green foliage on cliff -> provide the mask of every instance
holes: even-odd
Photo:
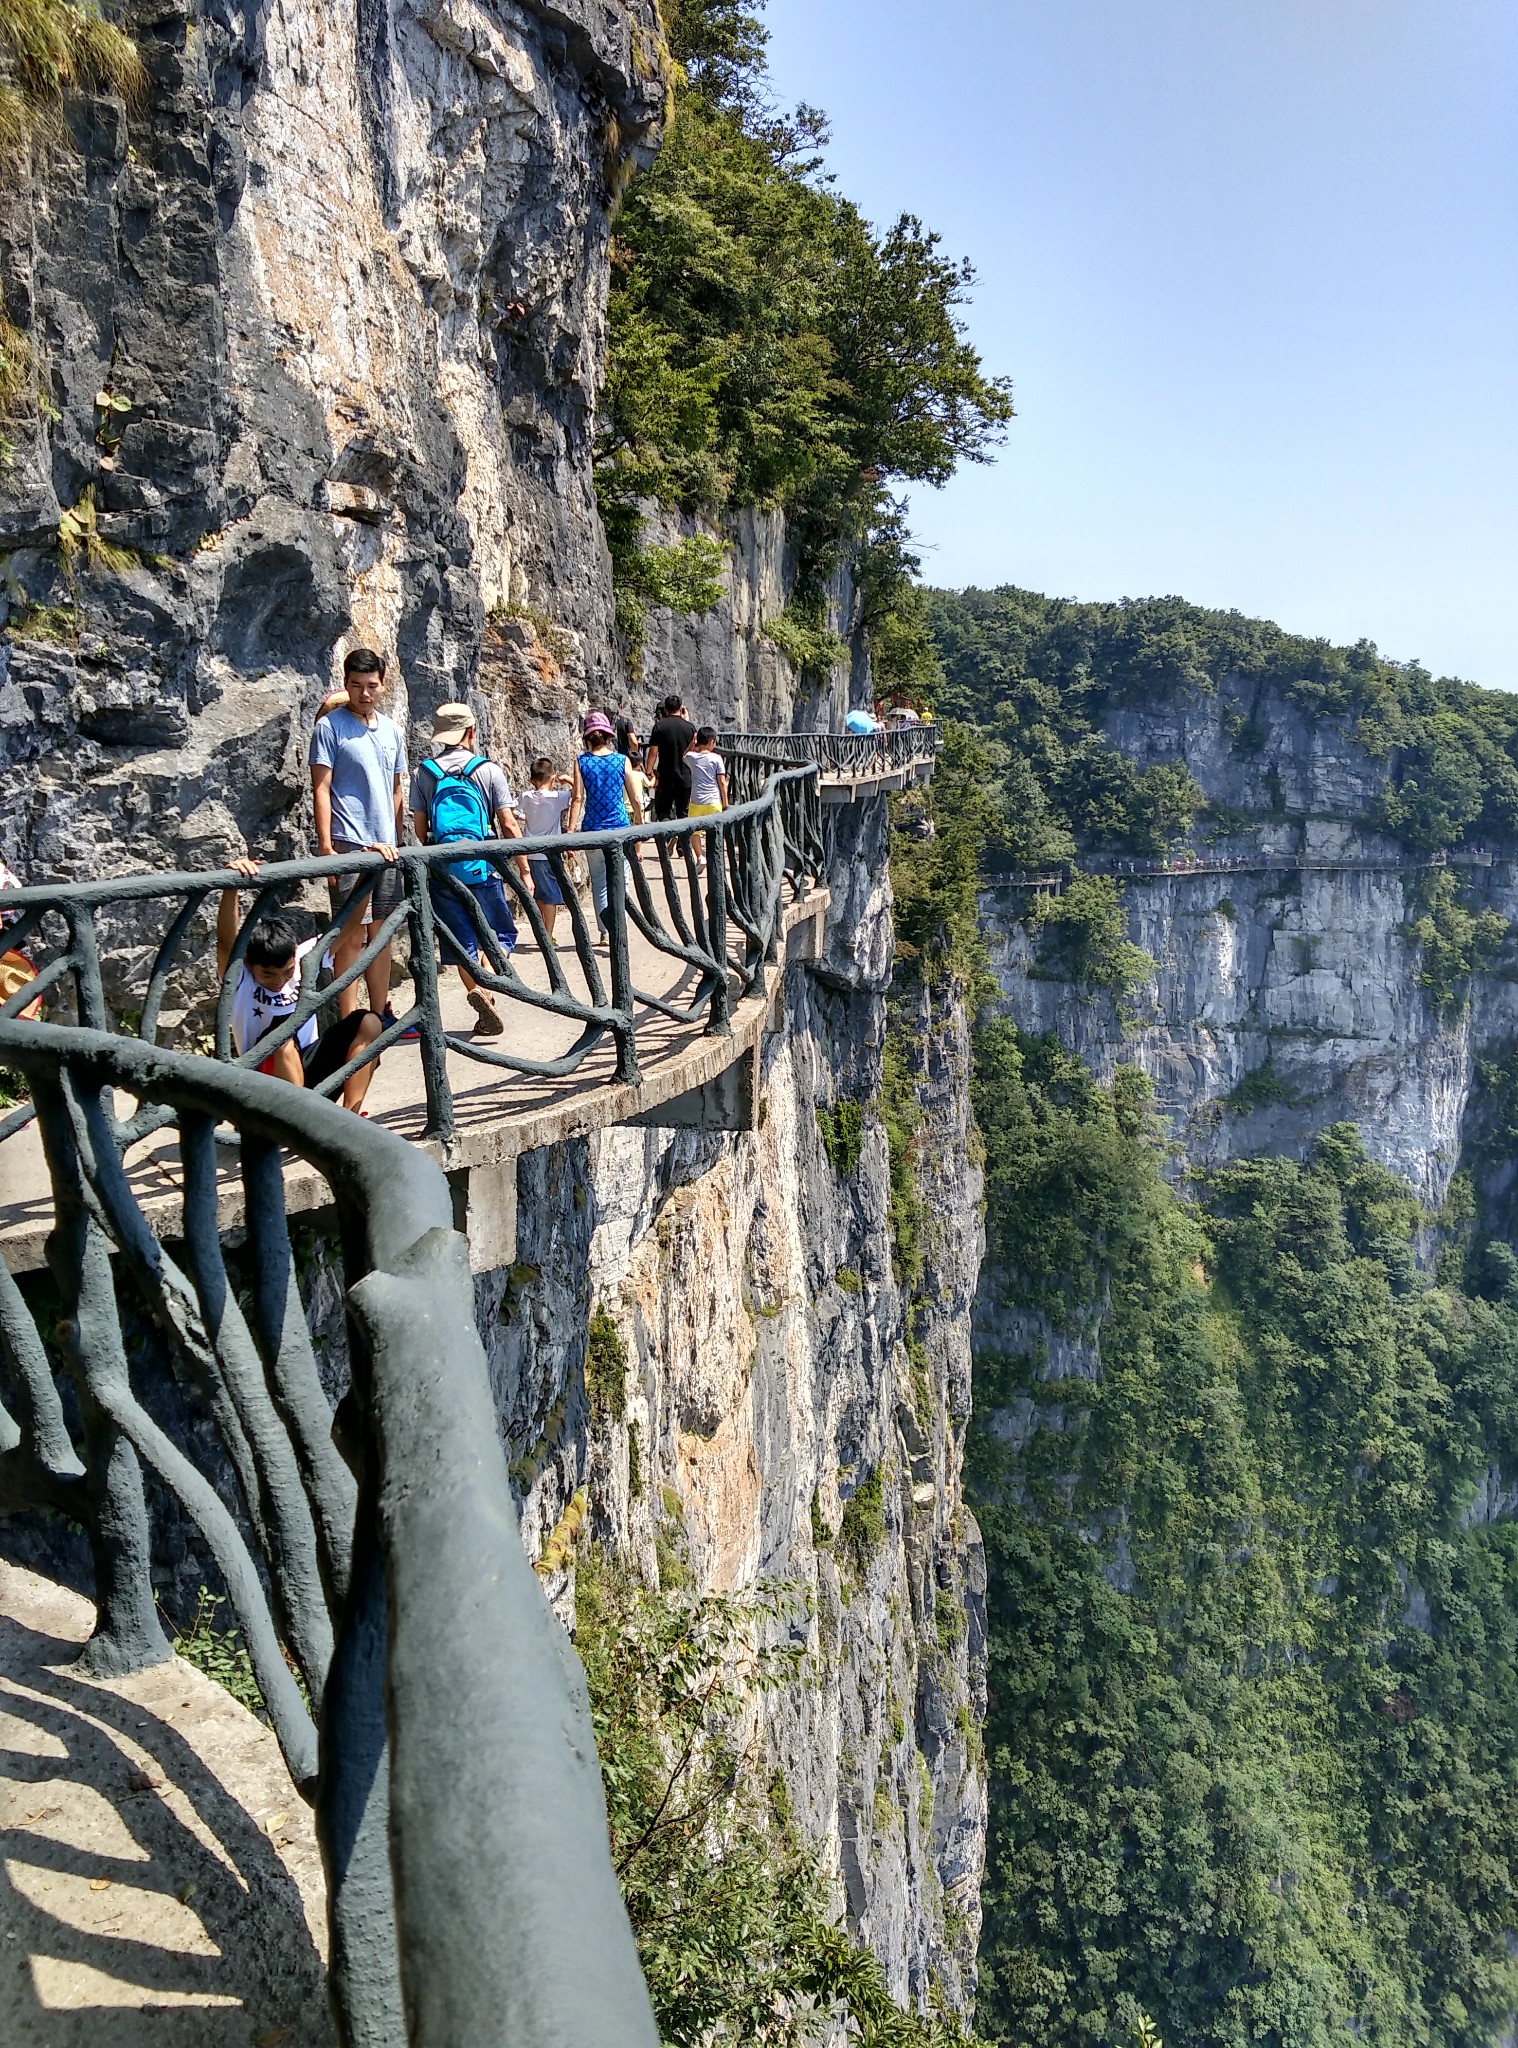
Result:
[[[941,2020],[906,2013],[891,2000],[879,1963],[832,1921],[827,1884],[795,1835],[782,1777],[767,1778],[752,1719],[756,1704],[805,1682],[800,1656],[792,1644],[788,1601],[770,1588],[743,1597],[648,1593],[600,1552],[591,1551],[576,1573],[577,1648],[585,1668],[606,1795],[612,1851],[663,2041],[671,2048],[717,2048],[727,2043],[797,2048],[836,2033],[871,2048],[954,2048],[961,2036]]]
[[[612,1317],[603,1305],[598,1304],[589,1319],[584,1370],[585,1387],[593,1417],[599,1422],[624,1420],[626,1415],[626,1382],[628,1361],[625,1346]]]
[[[1043,956],[1060,976],[1085,989],[1107,989],[1124,1001],[1151,979],[1157,970],[1153,956],[1129,942],[1120,885],[1109,876],[1074,874],[1060,894],[1037,896],[1030,911],[1030,922],[1044,935]]]
[[[619,568],[615,592],[616,623],[629,652],[630,666],[640,671],[650,607],[664,607],[683,615],[702,615],[713,609],[722,597],[721,575],[726,551],[720,543],[705,534],[689,535],[673,543],[645,544],[639,538],[643,522],[635,508],[626,508],[620,525],[607,528],[630,536],[618,554]]]
[[[680,68],[672,119],[655,165],[633,182],[618,221],[612,256],[609,363],[598,427],[598,489],[619,584],[635,573],[640,502],[655,500],[715,517],[750,504],[783,507],[801,551],[802,596],[815,596],[844,546],[882,553],[876,586],[889,585],[903,552],[899,512],[887,492],[892,478],[943,483],[961,460],[982,460],[1012,408],[1004,385],[986,377],[957,317],[972,272],[940,254],[938,239],[909,214],[879,231],[835,191],[822,163],[827,125],[815,108],[775,113],[765,69],[765,35],[756,9],[726,0],[674,0],[663,11],[671,51]],[[894,603],[877,588],[875,627],[888,647],[888,665],[910,668],[928,651],[919,613],[914,641],[910,599],[899,627]]]
[[[0,156],[12,154],[39,138],[60,138],[65,94],[92,89],[117,93],[136,100],[147,90],[147,75],[133,41],[93,4],[73,4],[73,0],[0,0]]]
[[[1380,2048],[1487,2048],[1518,2000],[1518,1525],[1465,1522],[1483,1473],[1510,1453],[1518,1423],[1518,1311],[1430,1283],[1412,1258],[1418,1209],[1404,1183],[1369,1161],[1353,1127],[1335,1126],[1307,1162],[1253,1160],[1214,1174],[1192,1206],[1168,1188],[1137,1075],[1102,1090],[1070,1055],[996,1021],[980,1033],[975,1098],[987,1150],[987,1235],[1008,1308],[1038,1313],[1077,1350],[979,1356],[968,1466],[989,1562],[991,1833],[980,2023],[995,2039],[1046,2047],[1132,2040],[1142,2010],[1166,2040],[1233,2047],[1325,2048],[1352,2035]]]
[[[862,1155],[865,1127],[865,1106],[856,1101],[841,1100],[830,1108],[818,1108],[816,1115],[819,1130],[830,1167],[838,1178],[848,1178],[856,1171]]]
[[[1472,976],[1492,964],[1509,933],[1508,920],[1490,909],[1474,911],[1461,902],[1457,875],[1446,869],[1423,874],[1412,892],[1417,913],[1408,927],[1408,936],[1422,949],[1416,978],[1418,986],[1428,991],[1438,1008],[1445,1013],[1458,1012],[1466,1001]]]
[[[1042,792],[1051,824],[1093,847],[1157,854],[1186,835],[1203,797],[1183,767],[1159,762],[1142,772],[1102,735],[1102,723],[1116,713],[1175,711],[1191,696],[1212,696],[1229,677],[1276,687],[1309,718],[1340,717],[1390,773],[1387,789],[1366,821],[1420,852],[1518,830],[1518,698],[1382,658],[1369,641],[1345,648],[1287,633],[1272,623],[1190,605],[1177,597],[1099,604],[1053,599],[1009,586],[998,589],[931,592],[932,629],[945,676],[938,703],[947,715],[978,724],[1005,749],[1010,815],[1021,817],[1030,785]],[[1017,866],[1039,864],[1038,835],[1049,823],[1035,815],[1014,855]],[[1240,714],[1232,741],[1241,752],[1257,751],[1266,736]]]
[[[973,1001],[989,988],[979,920],[979,892],[982,870],[994,850],[1004,843],[1005,823],[993,756],[982,737],[966,725],[951,722],[944,726],[942,747],[929,787],[894,801],[890,859],[898,973],[929,979],[955,977],[968,987]]]
[[[784,653],[799,675],[815,682],[848,656],[847,644],[828,627],[825,603],[820,590],[813,589],[793,598],[780,614],[765,623],[765,634]]]

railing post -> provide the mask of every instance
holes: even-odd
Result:
[[[447,1143],[454,1134],[453,1099],[447,1069],[447,1045],[442,1023],[434,921],[425,863],[402,855],[411,945],[410,965],[420,1032],[419,1046],[428,1110],[425,1137]]]
[[[70,914],[70,938],[79,1022],[87,1028],[109,1030],[110,1025],[105,1003],[100,958],[93,905],[79,905]]]
[[[727,901],[727,830],[720,822],[714,822],[707,830],[708,924],[711,951],[718,970],[709,1008],[708,1035],[727,1036],[731,1033],[727,953],[728,910]]]
[[[629,929],[626,905],[626,847],[620,840],[604,849],[607,895],[606,921],[609,943],[612,1006],[618,1017],[613,1026],[617,1046],[616,1081],[634,1085],[641,1079],[636,1055],[632,976],[629,949]]]

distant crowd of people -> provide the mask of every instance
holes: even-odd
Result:
[[[475,713],[463,702],[440,705],[432,721],[430,751],[406,781],[404,740],[397,724],[380,709],[388,683],[384,656],[360,647],[345,658],[343,687],[323,702],[308,749],[318,854],[377,853],[387,865],[341,927],[330,952],[333,978],[340,981],[402,899],[397,856],[408,808],[417,842],[427,845],[605,832],[646,821],[717,815],[728,803],[728,772],[712,727],[694,725],[678,693],[662,699],[645,745],[630,721],[593,710],[581,722],[581,749],[567,772],[548,755],[531,761],[528,786],[514,793],[505,769],[479,748]],[[393,949],[387,942],[336,999],[339,1017],[323,1030],[312,1017],[260,1067],[296,1085],[313,1086],[338,1074],[397,1021],[389,1004]],[[232,1002],[231,1029],[234,1049],[243,1054],[296,1010],[312,940],[301,942],[284,918],[262,918],[247,939]],[[455,888],[435,878],[429,892],[444,963],[457,966],[481,1036],[498,1036],[506,1027],[491,995],[477,980],[481,952],[469,907]],[[471,898],[504,954],[514,951],[518,930],[502,877],[489,860],[476,856],[449,863],[447,873]],[[560,870],[541,852],[516,859],[520,885],[534,898],[551,943],[564,896]],[[607,944],[607,852],[587,845],[582,856],[602,947]],[[217,927],[217,970],[225,976],[239,929],[238,890],[229,888],[220,899]],[[347,1077],[342,1101],[360,1113],[377,1060]],[[330,881],[334,914],[352,886],[345,877]],[[250,882],[260,870],[251,859],[231,863]]]

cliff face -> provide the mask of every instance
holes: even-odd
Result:
[[[38,882],[310,851],[304,743],[346,647],[368,642],[396,655],[391,714],[420,728],[440,700],[470,697],[512,771],[543,749],[563,757],[586,700],[637,703],[678,686],[701,717],[757,729],[833,723],[869,682],[863,650],[808,687],[763,630],[784,608],[796,568],[778,515],[738,517],[716,611],[696,620],[653,614],[643,685],[629,694],[613,644],[610,572],[590,476],[612,188],[656,138],[664,101],[653,0],[397,0],[397,5],[140,1],[129,14],[153,87],[137,110],[102,97],[71,108],[71,141],[0,202],[0,263],[9,315],[29,334],[51,404],[20,428],[1,488],[0,853]],[[804,1600],[817,1683],[767,1712],[766,1738],[854,1927],[877,1951],[899,1996],[971,1998],[983,1843],[981,1570],[978,1535],[960,1496],[970,1301],[979,1259],[978,1179],[966,1171],[968,1042],[957,996],[915,997],[901,1027],[920,1120],[915,1142],[935,1221],[912,1325],[892,1266],[886,1133],[876,1113],[893,957],[884,803],[838,812],[826,959],[788,972],[782,1025],[765,1037],[762,1127],[746,1136],[618,1129],[521,1160],[517,1264],[480,1276],[480,1311],[528,1546],[535,1554],[578,1485],[588,1486],[596,1534],[651,1578],[675,1555],[703,1588],[785,1580]],[[629,1356],[624,1415],[591,1406],[585,1374],[589,1319],[601,1307]],[[314,1234],[312,1311],[335,1399],[346,1371],[334,1252]],[[194,1539],[166,1510],[159,1566],[171,1608],[207,1575]],[[865,1129],[857,1163],[833,1171],[816,1112],[858,1103]],[[59,548],[62,515],[92,507],[97,539],[126,557]],[[210,1454],[207,1432],[165,1391],[164,1420]],[[854,595],[843,574],[830,592],[829,623],[848,635]],[[13,1529],[6,1545],[59,1570],[71,1561]],[[103,423],[98,390],[130,403]],[[150,936],[115,924],[112,948]],[[552,1589],[572,1622],[571,1582]]]
[[[518,700],[561,741],[575,706],[612,679],[609,568],[591,491],[590,430],[602,356],[610,178],[655,140],[663,102],[653,7],[566,0],[406,0],[394,7],[158,3],[131,14],[153,92],[131,119],[110,99],[71,111],[72,150],[54,150],[28,185],[0,200],[0,250],[10,314],[29,334],[51,405],[19,433],[0,501],[10,633],[0,637],[0,757],[9,858],[39,878],[162,866],[207,867],[248,846],[262,854],[301,850],[304,739],[342,647],[369,641],[398,656],[391,708],[403,724],[478,685],[489,710]],[[125,570],[62,562],[60,514],[93,498],[100,538],[137,556]],[[100,389],[131,402],[114,455],[97,429]]]
[[[1419,914],[1413,894],[1431,871],[1362,823],[1388,782],[1389,763],[1366,754],[1347,719],[1311,716],[1279,693],[1236,684],[1111,716],[1105,730],[1139,765],[1183,760],[1233,829],[1209,843],[1206,855],[1248,861],[1249,870],[1133,877],[1122,882],[1129,937],[1157,962],[1154,979],[1122,1005],[1109,993],[1076,987],[1052,971],[1024,920],[1027,893],[994,886],[982,898],[993,967],[1010,1015],[1029,1032],[1055,1031],[1105,1079],[1120,1058],[1151,1076],[1158,1105],[1189,1161],[1204,1165],[1264,1152],[1303,1157],[1315,1134],[1340,1119],[1358,1123],[1374,1156],[1407,1177],[1428,1205],[1442,1204],[1457,1166],[1478,1055],[1508,1044],[1518,1020],[1511,981],[1498,972],[1475,976],[1468,1004],[1441,1004],[1419,983],[1423,951],[1408,929]],[[1464,901],[1518,920],[1518,865],[1497,848],[1491,866],[1456,868]],[[1383,862],[1374,872],[1331,863]],[[1302,872],[1298,855],[1324,866]]]
[[[968,1312],[980,1258],[979,1178],[966,1170],[968,1044],[958,996],[919,1004],[906,1036],[917,1048],[918,1145],[935,1211],[928,1278],[909,1356],[906,1305],[892,1268],[886,1133],[876,1114],[892,953],[882,802],[839,814],[834,896],[864,914],[833,922],[823,962],[789,970],[782,1028],[765,1039],[760,1129],[737,1135],[625,1130],[528,1156],[519,1167],[518,1265],[481,1279],[481,1310],[530,1551],[538,1552],[575,1488],[588,1485],[594,1530],[653,1583],[675,1555],[700,1586],[726,1590],[779,1580],[802,1596],[815,1682],[765,1701],[765,1745],[786,1774],[797,1822],[819,1847],[851,1925],[878,1953],[897,1997],[919,1999],[935,1984],[956,2008],[971,1998],[984,1844],[982,1568],[978,1535],[960,1494],[963,1430],[969,1404]],[[626,1353],[625,1403],[586,1392],[586,1334],[594,1310],[609,1314]],[[830,1163],[817,1116],[841,1100],[866,1106],[858,1162],[841,1173]],[[573,1615],[572,1575],[552,1584],[566,1618]]]
[[[869,664],[862,642],[852,634],[855,592],[847,564],[836,570],[826,593],[827,623],[851,646],[851,657],[826,676],[802,677],[764,629],[781,617],[796,584],[797,562],[783,514],[773,509],[743,509],[725,529],[659,512],[649,521],[648,538],[665,545],[696,532],[706,533],[726,546],[720,602],[708,613],[686,617],[657,608],[651,615],[643,665],[651,694],[658,694],[665,677],[682,690],[691,713],[725,730],[770,731],[839,729],[850,704],[870,702]]]

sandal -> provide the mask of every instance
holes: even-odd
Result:
[[[506,1031],[504,1021],[488,997],[479,988],[468,992],[468,1000],[477,1017],[476,1035],[491,1037],[501,1035]]]

